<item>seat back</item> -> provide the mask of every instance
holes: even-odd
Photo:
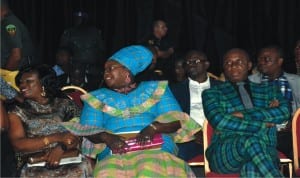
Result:
[[[213,73],[207,72],[208,76],[216,80],[222,80],[217,76],[213,74]]]
[[[62,91],[67,94],[67,96],[71,99],[80,107],[82,107],[82,103],[80,97],[82,94],[86,94],[87,92],[86,90],[80,87],[72,85],[68,85],[70,86],[65,86],[61,88]]]
[[[299,170],[300,153],[300,107],[296,112],[293,117],[292,124],[292,128],[293,146],[294,164],[294,166],[295,172],[298,168]]]
[[[207,119],[205,119],[203,126],[203,138],[204,156],[204,172],[207,178],[208,177],[239,177],[239,174],[219,174],[211,172],[210,168],[209,167],[209,163],[205,155],[205,152],[209,145],[210,145],[213,134],[213,132],[214,132],[212,127],[209,123]],[[280,158],[280,162],[283,164],[289,164],[289,170],[290,178],[292,175],[292,160],[288,159],[283,153],[279,152],[278,153]],[[299,108],[298,110],[298,123],[296,123],[295,118],[293,121],[293,127],[294,125],[298,124],[298,131],[297,129],[298,135],[294,136],[294,133],[293,135],[293,139],[298,139],[298,147],[297,149],[299,154],[300,152],[300,145],[299,147],[300,139],[300,127],[299,129],[300,123],[300,118],[299,120],[300,114]],[[297,158],[299,159],[299,155],[296,156],[298,156]],[[293,133],[294,131],[294,126],[293,128]],[[294,155],[295,157],[295,153],[294,151]],[[296,162],[299,163],[299,162],[300,161]]]

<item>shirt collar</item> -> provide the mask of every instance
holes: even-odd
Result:
[[[196,87],[200,86],[204,86],[209,85],[209,78],[207,75],[207,78],[204,82],[200,83],[199,82],[194,80],[189,77],[188,78],[190,87],[191,86],[198,86]]]

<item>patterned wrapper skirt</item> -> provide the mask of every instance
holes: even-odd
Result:
[[[97,162],[94,171],[94,177],[196,177],[191,169],[186,162],[169,153],[158,150],[145,150],[122,154],[116,154],[109,156],[102,160]]]

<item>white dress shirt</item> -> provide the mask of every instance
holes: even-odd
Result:
[[[203,110],[202,99],[201,95],[204,90],[210,88],[210,81],[208,76],[207,79],[205,82],[201,83],[198,82],[193,80],[190,78],[188,78],[189,80],[190,101],[190,117],[196,121],[196,122],[202,126],[205,119],[205,116]]]

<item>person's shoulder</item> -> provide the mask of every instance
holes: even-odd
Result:
[[[253,91],[254,92],[259,91],[257,92],[268,91],[273,91],[273,87],[274,87],[272,83],[268,82],[259,82],[248,80],[249,84]]]
[[[173,93],[173,94],[177,93],[178,94],[184,94],[180,92],[184,92],[187,88],[188,89],[189,84],[189,80],[187,79],[186,79],[180,82],[174,83],[173,83],[169,85],[171,90]]]
[[[292,88],[296,88],[296,90],[300,89],[300,76],[295,74],[288,73],[284,73],[284,75],[288,81],[289,85],[290,84]]]
[[[3,21],[9,22],[13,22],[18,23],[20,22],[20,19],[12,13],[7,14],[4,18]]]
[[[62,106],[65,104],[67,104],[71,102],[72,102],[74,101],[66,97],[65,98],[61,97],[56,97],[52,99],[54,100],[53,101],[56,103],[58,103]]]
[[[1,25],[5,28],[13,27],[16,28],[20,28],[20,27],[25,25],[14,15],[14,14],[10,14],[8,15],[1,21]]]
[[[218,85],[223,83],[223,81],[215,79],[216,78],[209,77],[210,82],[211,86]]]
[[[105,88],[100,88],[89,92],[88,94],[95,96],[97,96],[103,93],[109,92],[112,91],[108,89],[104,87]]]
[[[189,80],[187,79],[184,80],[179,82],[174,83],[170,83],[171,88],[174,88],[172,87],[176,88],[185,86],[189,84]]]
[[[284,72],[284,76],[287,78],[292,78],[293,79],[300,80],[300,76],[295,74]]]
[[[214,85],[211,85],[210,88],[209,88],[203,91],[206,92],[221,92],[221,91],[223,92],[224,90],[228,90],[231,84],[229,83],[231,82],[224,82],[220,81],[220,82]]]
[[[140,82],[140,86],[144,86],[142,87],[146,86],[150,87],[150,86],[154,87],[152,86],[157,86],[162,85],[167,86],[168,85],[168,81],[164,80],[160,81],[154,80],[150,81],[144,81]]]
[[[248,79],[252,82],[257,83],[261,83],[262,75],[262,74],[258,72],[258,73],[253,74],[248,76]]]

